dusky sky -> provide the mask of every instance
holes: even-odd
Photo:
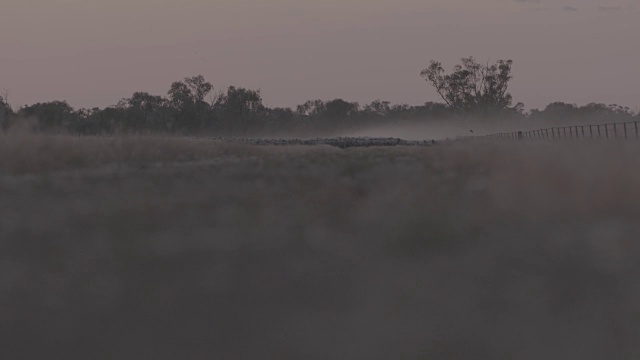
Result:
[[[514,60],[511,90],[515,102],[522,101],[529,108],[540,108],[555,100],[583,104],[590,102],[618,103],[637,110],[640,105],[640,39],[640,11],[635,0],[395,0],[208,0],[3,0],[0,15],[0,92],[8,91],[10,103],[15,106],[53,100],[66,100],[75,107],[109,106],[138,90],[164,96],[172,81],[199,74],[214,84],[216,91],[234,85],[261,90],[266,105],[292,107],[307,100],[341,98],[363,104],[378,99],[415,105],[441,99],[418,74],[432,59],[440,60],[448,71],[463,57],[472,56],[483,62],[509,58]]]

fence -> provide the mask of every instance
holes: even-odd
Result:
[[[579,139],[640,139],[639,124],[638,120],[633,122],[612,123],[592,125],[580,125],[561,127],[554,127],[542,129],[526,131],[518,131],[506,133],[497,133],[488,135],[474,136],[464,136],[458,138],[464,140],[527,140],[531,139],[536,140],[556,140]]]

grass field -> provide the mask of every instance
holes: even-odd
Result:
[[[103,138],[24,135],[0,135],[0,359],[631,359],[640,357],[640,145],[629,143],[561,143],[445,144],[427,147],[383,147],[342,149],[326,146],[257,146],[169,137],[125,137]]]

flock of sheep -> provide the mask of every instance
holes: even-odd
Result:
[[[326,138],[304,139],[277,139],[255,138],[228,138],[218,137],[211,140],[222,141],[237,142],[246,143],[254,145],[329,145],[341,148],[384,146],[429,146],[436,142],[432,140],[406,140],[398,138],[393,138],[349,137],[336,137]]]

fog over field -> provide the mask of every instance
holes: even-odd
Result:
[[[259,359],[542,359],[631,359],[640,356],[640,302],[639,187],[640,144],[628,142],[569,142],[453,143],[424,147],[381,147],[346,149],[324,146],[258,146],[174,137],[85,137],[30,135],[0,136],[0,357],[8,359]]]
[[[499,119],[480,122],[471,120],[461,120],[455,121],[439,120],[438,119],[428,122],[423,122],[392,124],[384,124],[375,126],[364,126],[359,129],[338,132],[338,135],[360,137],[389,137],[400,138],[410,140],[422,140],[426,139],[437,140],[455,139],[461,136],[471,136],[491,134],[502,132],[508,132],[519,131],[529,127],[539,126],[542,124],[528,124],[522,121],[518,121],[506,122]]]

